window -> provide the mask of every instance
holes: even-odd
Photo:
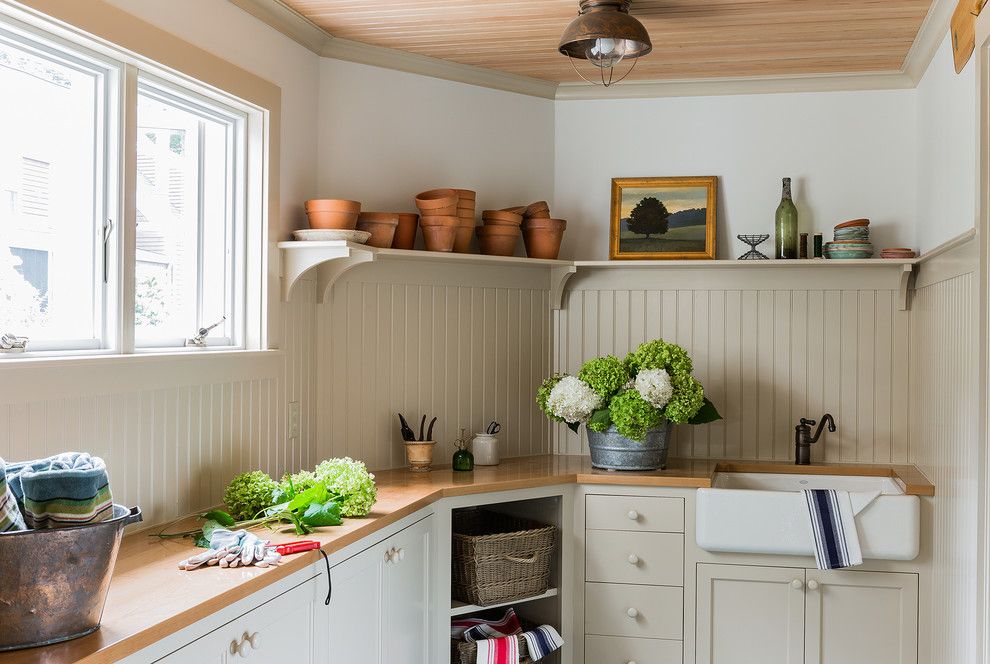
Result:
[[[246,259],[260,252],[247,246],[247,219],[263,219],[263,195],[247,191],[249,181],[258,186],[264,181],[247,168],[249,154],[264,154],[264,147],[248,143],[263,139],[264,110],[101,43],[66,38],[64,29],[51,34],[0,13],[0,86],[9,102],[0,105],[0,333],[29,337],[28,352],[131,352],[154,349],[246,346]]]

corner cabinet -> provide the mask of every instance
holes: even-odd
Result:
[[[763,664],[847,664],[851,662],[869,662],[873,664],[917,664],[918,612],[918,575],[910,573],[847,571],[826,571],[798,568],[710,564],[699,564],[697,570],[697,664],[734,664],[740,662],[759,662]]]
[[[430,664],[429,640],[424,636],[429,633],[433,612],[431,604],[431,558],[433,517],[429,516],[331,568],[330,575],[332,588],[329,611],[329,664],[381,664]]]

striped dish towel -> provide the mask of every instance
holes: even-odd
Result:
[[[518,639],[514,636],[508,636],[477,641],[476,664],[519,664]]]
[[[533,661],[537,661],[562,647],[564,643],[562,638],[555,628],[549,625],[543,625],[533,630],[525,632],[522,635],[526,642],[529,656]]]
[[[10,464],[6,467],[6,479],[19,504],[27,527],[33,529],[64,527],[104,521],[113,515],[113,506],[106,466],[102,459],[85,453],[68,452],[40,460]]]
[[[815,545],[815,556],[818,569],[839,569],[862,564],[863,560],[854,518],[855,514],[849,492],[829,489],[812,489],[803,491],[806,499]]]
[[[5,471],[6,465],[3,459],[0,457],[0,533],[25,530],[26,526],[17,503],[16,497],[8,485]]]
[[[451,637],[469,642],[478,642],[488,639],[494,639],[511,636],[521,632],[521,626],[513,608],[509,608],[500,620],[488,620],[477,618],[468,618],[453,620],[451,624]]]

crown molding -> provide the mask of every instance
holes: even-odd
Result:
[[[919,31],[913,44],[907,55],[902,69],[913,81],[917,85],[925,74],[943,40],[948,32],[950,20],[956,4],[955,0],[935,0]]]
[[[307,18],[277,0],[228,0],[233,4],[315,53],[319,55],[330,40],[332,36]]]

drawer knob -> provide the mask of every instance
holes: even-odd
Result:
[[[797,590],[801,589],[803,586],[803,582],[799,579],[795,579],[790,582],[791,587]]]
[[[236,654],[242,658],[246,658],[249,653],[249,648],[250,646],[247,638],[242,638],[236,646],[235,650]]]
[[[634,565],[638,565],[640,561],[639,557],[634,554],[630,554],[627,559],[629,564]]]
[[[627,664],[638,664],[635,661],[631,660],[626,663]]]
[[[807,582],[807,588],[810,590],[817,590],[819,587],[819,583],[815,580],[812,579]]]
[[[627,609],[626,614],[629,618],[634,619],[636,619],[639,615],[638,609],[634,608],[631,607]]]
[[[400,547],[397,551],[397,556],[399,561],[403,561],[405,557],[404,549]]]
[[[260,636],[258,632],[255,632],[246,637],[247,642],[249,643],[252,650],[256,650],[260,648]]]
[[[634,521],[638,521],[639,519],[639,513],[635,510],[630,510],[627,515],[630,520]]]

